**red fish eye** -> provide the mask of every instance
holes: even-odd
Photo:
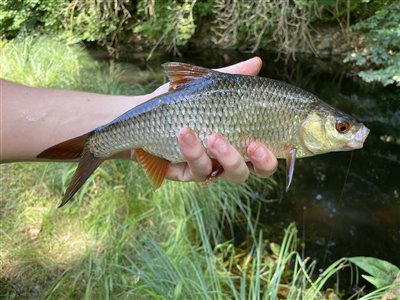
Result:
[[[336,125],[336,129],[339,133],[344,134],[348,132],[350,128],[350,124],[346,121],[340,120],[341,121],[337,121]]]

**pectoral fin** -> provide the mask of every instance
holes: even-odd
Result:
[[[294,145],[291,144],[286,146],[284,151],[286,156],[286,192],[288,191],[292,181],[295,166],[296,154],[297,150]]]
[[[163,182],[167,173],[168,167],[170,163],[168,160],[155,156],[151,154],[140,148],[135,149],[135,154],[138,161],[143,166],[152,182],[155,189],[159,188]]]
[[[205,181],[206,185],[207,184],[213,181],[223,174],[224,170],[223,166],[215,159],[212,159],[212,170],[210,174],[207,177]]]

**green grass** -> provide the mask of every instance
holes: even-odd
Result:
[[[68,46],[54,39],[44,36],[26,36],[22,35],[11,42],[4,41],[0,41],[1,55],[2,59],[1,72],[1,77],[10,80],[32,86],[66,88],[89,91],[108,94],[140,94],[146,92],[146,87],[135,84],[130,85],[122,83],[120,79],[123,75],[123,71],[112,65],[102,64],[93,60],[85,49],[79,45]]]
[[[330,279],[339,276],[342,269],[349,266],[344,258],[333,264],[318,276],[315,271],[315,261],[300,256],[296,228],[292,223],[283,234],[282,241],[270,241],[266,233],[257,221],[261,200],[255,200],[254,188],[269,190],[276,189],[274,179],[262,180],[252,177],[247,184],[237,185],[219,181],[207,186],[191,183],[168,182],[159,190],[154,192],[142,169],[134,163],[123,161],[109,161],[98,169],[78,194],[75,201],[60,209],[56,209],[76,164],[50,163],[20,163],[0,165],[1,182],[0,213],[0,297],[7,299],[250,299],[336,299],[343,295],[340,287],[328,288],[333,285]],[[2,53],[7,59],[2,61],[2,69],[6,78],[28,84],[35,85],[76,88],[108,93],[133,93],[133,87],[118,83],[119,71],[109,78],[103,67],[89,58],[82,46],[68,47],[70,55],[59,55],[66,51],[64,46],[46,37],[15,40],[2,45]],[[235,235],[234,224],[245,224],[248,237],[242,245],[236,245],[225,237]],[[367,295],[355,294],[360,299],[378,299],[393,286],[387,285]]]

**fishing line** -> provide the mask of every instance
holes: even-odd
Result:
[[[354,154],[354,151],[351,151],[350,159],[348,165],[347,171],[345,177],[344,183],[342,189],[338,203],[340,203],[343,197],[346,184],[348,179],[348,175],[349,175],[352,162]]]
[[[343,185],[340,195],[338,202],[337,200],[337,205],[339,205],[343,199],[345,187],[347,183],[354,154],[354,150],[350,152],[350,157]],[[323,262],[324,266],[326,264],[329,248],[330,247],[326,247],[325,253],[324,255]],[[333,232],[331,229],[330,233],[329,238],[326,242],[326,243],[330,243],[328,242],[333,239]],[[336,217],[333,221],[333,228],[336,228],[337,219]]]

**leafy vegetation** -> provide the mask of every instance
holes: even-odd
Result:
[[[193,35],[195,31],[196,26],[194,23],[194,15],[193,11],[196,0],[187,0],[180,4],[176,1],[165,1],[161,2],[157,5],[148,1],[143,1],[138,4],[138,15],[142,15],[141,22],[134,28],[133,32],[143,35],[146,40],[153,41],[154,45],[151,52],[160,46],[166,47],[166,50],[179,54],[179,47],[185,46]]]
[[[22,31],[31,32],[35,30],[57,31],[62,29],[61,24],[59,21],[60,7],[63,7],[65,1],[63,0],[50,1],[42,0],[24,0],[18,1],[8,0],[0,1],[0,36],[15,37]]]
[[[121,44],[132,47],[137,51],[150,51],[150,55],[158,48],[178,54],[192,43],[199,47],[209,47],[234,48],[253,52],[259,49],[272,50],[285,57],[295,57],[296,53],[310,53],[317,54],[336,53],[347,55],[346,62],[353,62],[364,69],[359,74],[366,82],[379,81],[385,85],[399,82],[399,6],[398,1],[390,0],[371,1],[359,0],[277,1],[211,0],[174,0],[156,1],[142,0],[131,2],[123,0],[104,1],[68,0],[47,1],[41,0],[5,0],[0,3],[0,36],[10,39],[21,33],[45,33],[54,35],[68,44],[83,42],[90,44],[96,43],[106,48],[111,55],[118,57],[118,50]],[[350,28],[358,38],[352,39],[348,32]]]
[[[347,260],[354,264],[358,267],[372,275],[362,275],[365,279],[375,286],[378,289],[383,287],[394,283],[399,278],[397,278],[400,274],[400,269],[392,264],[388,262],[379,259],[368,257],[354,257]]]
[[[371,17],[358,23],[352,27],[353,31],[363,32],[362,44],[356,47],[352,53],[348,55],[345,61],[354,61],[356,65],[368,70],[359,71],[358,75],[368,82],[376,81],[385,84],[383,85],[394,84],[400,87],[400,3],[396,1],[391,4],[386,6],[379,10]]]
[[[56,208],[76,165],[59,163],[20,163],[0,165],[0,217],[2,221],[0,229],[0,293],[2,298],[87,299],[275,299],[336,299],[344,295],[344,288],[336,284],[333,289],[331,278],[337,277],[350,261],[373,276],[376,289],[367,295],[362,290],[353,295],[359,299],[377,299],[384,296],[397,295],[398,269],[391,264],[372,258],[365,260],[361,258],[340,259],[318,275],[315,261],[300,255],[296,229],[293,224],[288,227],[280,241],[272,241],[257,221],[262,198],[254,195],[254,186],[259,186],[259,179],[253,177],[247,184],[237,185],[219,181],[205,187],[192,183],[188,184],[169,182],[155,193],[139,166],[125,161],[107,161],[88,181],[77,196],[75,202],[61,209]],[[65,55],[66,48],[51,39],[27,37],[2,44],[2,68],[8,79],[27,84],[88,89],[92,91],[114,93],[131,93],[124,84],[118,83],[118,76],[110,80],[100,65],[91,60],[82,47],[74,46],[67,49],[69,55]],[[247,241],[239,246],[226,239],[226,231],[233,232],[236,223],[246,224]],[[273,179],[263,180],[263,189],[269,190],[277,187]],[[89,68],[91,76],[84,69]]]

